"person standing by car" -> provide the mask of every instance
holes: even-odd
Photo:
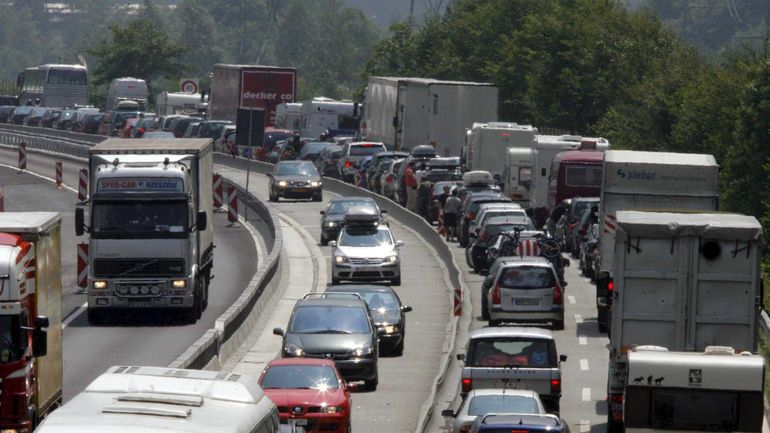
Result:
[[[416,191],[417,191],[415,203],[415,211],[426,220],[430,222],[428,212],[428,208],[432,195],[433,183],[428,180],[427,177],[421,177],[421,179]]]
[[[548,232],[553,236],[557,235],[556,234],[556,226],[559,221],[565,213],[569,205],[571,200],[565,199],[554,208],[546,222]]]
[[[404,182],[406,187],[407,193],[407,201],[406,206],[408,210],[413,211],[415,210],[416,195],[417,181],[414,169],[415,162],[409,162],[405,170],[404,175]]]
[[[454,188],[451,192],[451,195],[446,200],[446,202],[443,208],[443,219],[446,232],[446,240],[449,241],[456,237],[457,215],[461,202],[458,196],[458,189]]]

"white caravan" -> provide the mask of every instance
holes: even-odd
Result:
[[[302,102],[301,107],[301,112],[300,129],[302,136],[306,137],[319,138],[326,130],[347,130],[352,132],[358,130],[358,121],[360,118],[360,109],[359,104],[351,101],[339,101],[322,97],[311,100]]]
[[[485,170],[495,175],[500,175],[504,172],[506,161],[504,157],[508,148],[523,148],[530,149],[534,147],[538,130],[530,125],[520,125],[516,123],[495,122],[487,123],[474,123],[467,135],[466,169],[471,170]]]
[[[504,169],[502,177],[504,194],[523,207],[528,207],[530,199],[530,194],[532,182],[532,172],[533,156],[534,150],[530,148],[511,147],[507,149]]]
[[[194,94],[179,92],[170,92],[164,91],[156,97],[156,115],[163,116],[177,114],[201,114],[206,112],[208,108],[208,102],[199,94]]]
[[[298,130],[300,129],[300,125],[302,114],[302,103],[281,103],[276,106],[276,115],[275,128],[281,129]]]

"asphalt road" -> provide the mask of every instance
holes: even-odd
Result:
[[[405,351],[402,357],[382,357],[379,361],[379,386],[375,392],[356,392],[353,397],[353,412],[352,429],[356,431],[415,432],[422,404],[427,400],[431,385],[438,371],[451,308],[449,294],[440,263],[432,251],[410,231],[401,225],[391,220],[391,228],[396,238],[405,242],[405,246],[401,249],[402,271],[402,285],[394,288],[404,304],[412,306],[414,310],[407,314],[407,328]],[[302,200],[283,200],[269,204],[280,214],[297,222],[319,243],[320,237],[320,212],[334,195],[326,191],[322,203]],[[267,176],[252,173],[250,179],[251,191],[267,202]],[[331,275],[330,248],[318,245],[327,267],[327,275]],[[219,166],[216,171],[223,175],[232,177],[239,171]]]
[[[77,195],[68,189],[57,189],[53,182],[6,167],[0,167],[0,183],[5,190],[5,211],[61,211],[63,218],[62,261],[63,271],[63,317],[76,314],[64,331],[64,401],[80,391],[97,376],[113,365],[168,365],[197,340],[236,299],[257,269],[257,253],[248,231],[239,225],[229,227],[225,214],[214,214],[215,248],[214,277],[210,290],[210,303],[201,320],[192,325],[181,325],[166,321],[157,321],[139,316],[136,321],[143,324],[135,326],[118,325],[93,327],[88,324],[83,310],[78,308],[85,302],[85,296],[76,293],[76,244],[78,240],[74,234],[74,211]],[[28,170],[50,177],[55,177],[53,158],[28,153]],[[64,185],[77,185],[78,171],[83,164],[63,160]],[[0,164],[16,166],[17,153],[3,149],[0,152]]]

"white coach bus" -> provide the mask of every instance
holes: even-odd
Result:
[[[73,108],[79,105],[87,105],[88,101],[87,74],[86,68],[81,65],[48,64],[35,67],[27,68],[16,78],[20,89],[19,104],[24,105],[32,104],[47,107],[64,107]]]

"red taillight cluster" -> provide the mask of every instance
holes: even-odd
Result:
[[[492,303],[497,305],[501,304],[501,292],[499,284],[496,284],[494,288],[492,294]]]
[[[470,378],[463,378],[461,384],[462,393],[463,392],[470,392],[472,389],[472,379]]]
[[[349,161],[345,161],[344,165],[347,169],[348,168],[352,166],[352,163]]]
[[[559,305],[563,304],[563,290],[559,284],[558,283],[554,285],[553,290],[553,301],[552,301],[554,305]]]
[[[550,384],[551,394],[560,394],[561,392],[561,380],[559,379],[551,379]]]
[[[614,291],[614,280],[610,279],[607,283],[607,291],[610,292],[610,293]]]

